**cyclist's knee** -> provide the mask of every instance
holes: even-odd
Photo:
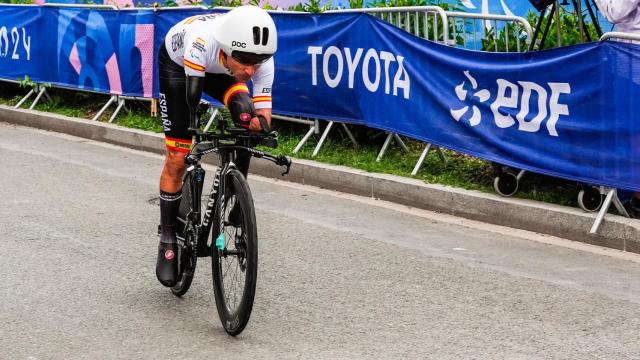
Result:
[[[183,152],[175,150],[167,149],[164,168],[166,173],[171,177],[181,177],[183,173],[186,166],[184,160],[187,154]]]

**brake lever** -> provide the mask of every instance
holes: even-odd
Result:
[[[291,159],[287,158],[286,156],[280,155],[278,158],[278,162],[280,166],[286,166],[286,171],[281,174],[281,176],[284,176],[288,174],[289,173],[292,162]]]
[[[263,133],[270,134],[271,132],[271,128],[267,121],[265,117],[261,115],[258,115],[257,117],[261,126]]]

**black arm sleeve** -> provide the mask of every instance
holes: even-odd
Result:
[[[201,98],[205,77],[200,77],[190,76],[186,75],[186,99],[189,109],[190,123],[190,127],[192,128],[196,127],[195,121],[196,119],[196,110]]]

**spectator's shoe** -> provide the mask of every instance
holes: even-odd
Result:
[[[626,203],[624,207],[631,218],[636,218],[636,219],[640,218],[640,199],[635,197],[632,197],[630,201]]]
[[[157,278],[161,284],[168,287],[172,287],[176,284],[178,275],[178,250],[177,252],[178,245],[173,227],[166,227],[161,235],[161,239],[158,248],[158,254],[156,268],[156,274]]]

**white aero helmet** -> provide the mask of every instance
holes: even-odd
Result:
[[[277,34],[275,25],[270,15],[264,10],[256,6],[246,5],[237,7],[220,17],[214,31],[214,36],[224,53],[244,64],[250,65],[262,63],[274,55],[277,49]]]

